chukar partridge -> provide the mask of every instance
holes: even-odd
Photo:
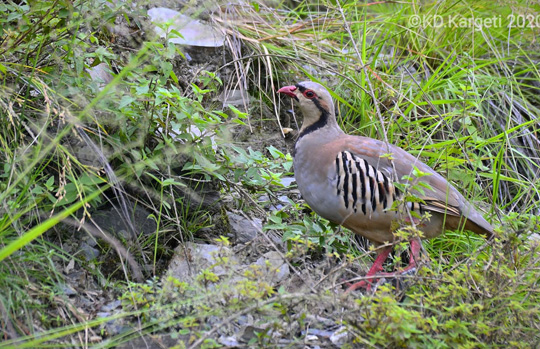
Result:
[[[304,118],[295,146],[294,165],[295,178],[301,195],[313,210],[321,216],[367,238],[377,246],[394,240],[393,229],[399,221],[415,222],[425,238],[437,237],[446,229],[465,229],[492,238],[494,229],[451,184],[431,168],[401,148],[370,138],[345,134],[337,124],[333,101],[328,91],[318,83],[307,81],[291,86],[282,87],[278,92],[289,96],[298,102]],[[403,194],[393,182],[407,182],[404,176],[413,177],[414,167],[427,175],[417,179],[427,184],[422,193],[411,188],[410,193],[422,200],[403,204]],[[391,245],[379,250],[379,254],[366,276],[367,280],[396,273],[381,273],[384,262],[392,250]],[[409,266],[400,272],[415,268],[421,248],[420,240],[416,238],[410,241],[411,250]],[[404,204],[410,211],[416,211],[419,215],[429,212],[429,219],[420,221],[409,214],[403,220]],[[347,292],[360,287],[371,288],[371,283],[362,281],[351,286]],[[392,204],[397,201],[402,203],[401,210]]]

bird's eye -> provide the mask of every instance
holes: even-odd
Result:
[[[308,90],[304,92],[304,96],[307,98],[311,99],[315,97],[316,95],[312,90]]]

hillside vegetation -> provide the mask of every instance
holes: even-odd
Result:
[[[0,3],[0,334],[0,347],[138,347],[158,343],[166,347],[438,347],[536,347],[540,342],[540,121],[540,6],[531,2],[455,1],[371,2],[345,1],[190,2],[175,9],[211,25],[226,37],[223,48],[186,48],[166,41],[179,34],[173,31],[165,38],[155,35],[146,11],[157,4],[141,1],[10,1]],[[344,296],[344,281],[364,274],[375,253],[367,244],[314,214],[301,199],[292,180],[292,146],[302,116],[290,113],[291,101],[278,99],[277,88],[308,79],[329,87],[337,105],[339,123],[348,133],[372,137],[398,145],[424,161],[456,186],[496,228],[499,238],[488,243],[481,237],[457,231],[424,242],[426,261],[417,273],[379,285],[374,292],[357,291]],[[175,251],[188,262],[197,259],[182,248],[194,242],[216,246],[213,262],[191,278],[178,278],[166,272]],[[231,212],[263,225],[252,242],[241,242],[232,232]],[[278,282],[269,279],[264,268],[281,271],[264,258],[270,251],[283,258],[291,274]],[[241,94],[242,104],[228,107],[222,97],[231,90]],[[398,244],[390,269],[400,266],[408,245]],[[114,212],[106,226],[98,219],[105,212]],[[404,228],[399,237],[417,233]]]

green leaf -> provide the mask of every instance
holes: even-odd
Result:
[[[179,182],[172,178],[165,179],[162,183],[163,186],[175,185],[181,187],[186,187],[187,185],[185,183]]]
[[[243,112],[238,109],[232,105],[228,105],[228,106],[238,118],[245,119],[248,117],[248,113]]]
[[[128,95],[124,96],[123,96],[118,106],[119,109],[122,109],[127,106],[131,104],[138,99],[135,98],[135,97]]]
[[[284,158],[285,157],[283,153],[273,146],[271,146],[267,148],[274,159],[280,158]]]
[[[48,191],[52,191],[53,190],[54,180],[54,176],[50,176],[48,180],[46,181],[45,185]]]

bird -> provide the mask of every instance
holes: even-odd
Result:
[[[446,230],[466,229],[490,239],[495,236],[494,229],[463,195],[442,176],[416,157],[399,147],[373,138],[346,134],[337,123],[333,99],[327,89],[320,83],[305,81],[281,88],[276,92],[290,97],[298,104],[303,116],[303,122],[295,142],[293,163],[295,180],[301,195],[312,210],[322,217],[368,239],[377,247],[378,254],[373,264],[362,281],[353,284],[346,290],[346,294],[359,288],[370,290],[372,285],[382,277],[414,272],[420,257],[422,245],[419,237],[410,238],[410,264],[402,270],[391,273],[382,273],[383,264],[393,249],[395,226],[401,223],[414,224],[422,233],[422,238],[429,239],[440,235]],[[396,183],[405,184],[412,179],[416,180],[420,185],[405,187]],[[415,196],[418,200],[405,201],[406,194]]]

